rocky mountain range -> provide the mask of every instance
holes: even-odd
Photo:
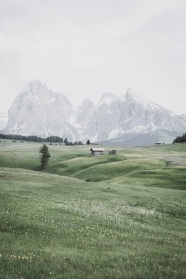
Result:
[[[46,137],[52,135],[63,137],[67,137],[71,141],[80,140],[85,141],[89,139],[93,142],[104,142],[104,144],[123,145],[145,145],[154,144],[155,140],[167,143],[171,143],[175,136],[182,135],[186,130],[186,115],[177,115],[170,111],[150,101],[134,90],[129,88],[126,93],[120,96],[110,93],[104,93],[97,105],[86,98],[75,112],[71,103],[66,96],[60,93],[56,93],[49,89],[37,79],[29,83],[28,90],[18,95],[9,110],[8,118],[8,122],[6,126],[1,132],[6,133],[26,135],[36,135],[42,137]]]

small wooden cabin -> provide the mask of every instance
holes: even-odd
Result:
[[[104,153],[104,148],[92,148],[90,149],[91,153],[90,155],[94,156],[99,155],[103,155]]]
[[[111,150],[110,149],[109,154],[114,155],[112,154],[116,154],[116,150]]]

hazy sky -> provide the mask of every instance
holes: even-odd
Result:
[[[120,95],[125,93],[128,87],[133,88],[149,99],[177,113],[186,113],[186,0],[181,0],[0,0],[0,108],[0,112],[7,112],[14,100],[16,95],[23,91],[27,83],[33,79],[39,79],[54,91],[65,94],[73,104],[78,104],[86,97],[96,102],[103,93],[110,92]]]

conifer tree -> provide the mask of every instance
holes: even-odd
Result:
[[[42,170],[46,168],[48,161],[51,156],[49,152],[48,148],[46,144],[42,144],[44,145],[39,149],[40,156],[41,168]]]

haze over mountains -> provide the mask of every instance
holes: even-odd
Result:
[[[8,118],[8,114],[4,113],[0,113],[0,130],[4,128],[5,128],[5,127],[7,123]]]
[[[88,99],[85,99],[77,110],[74,110],[72,105],[65,95],[51,91],[46,85],[37,80],[29,82],[28,90],[18,95],[9,110],[8,118],[8,122],[6,126],[1,132],[10,134],[31,135],[36,135],[41,137],[45,137],[55,135],[63,138],[67,137],[69,141],[85,141],[89,139],[93,142],[104,142],[104,144],[129,145],[145,145],[154,144],[155,141],[161,141],[167,143],[171,143],[175,136],[182,134],[186,131],[186,115],[177,115],[170,111],[148,100],[133,89],[129,88],[126,93],[120,96],[110,93],[104,93],[96,105]]]

